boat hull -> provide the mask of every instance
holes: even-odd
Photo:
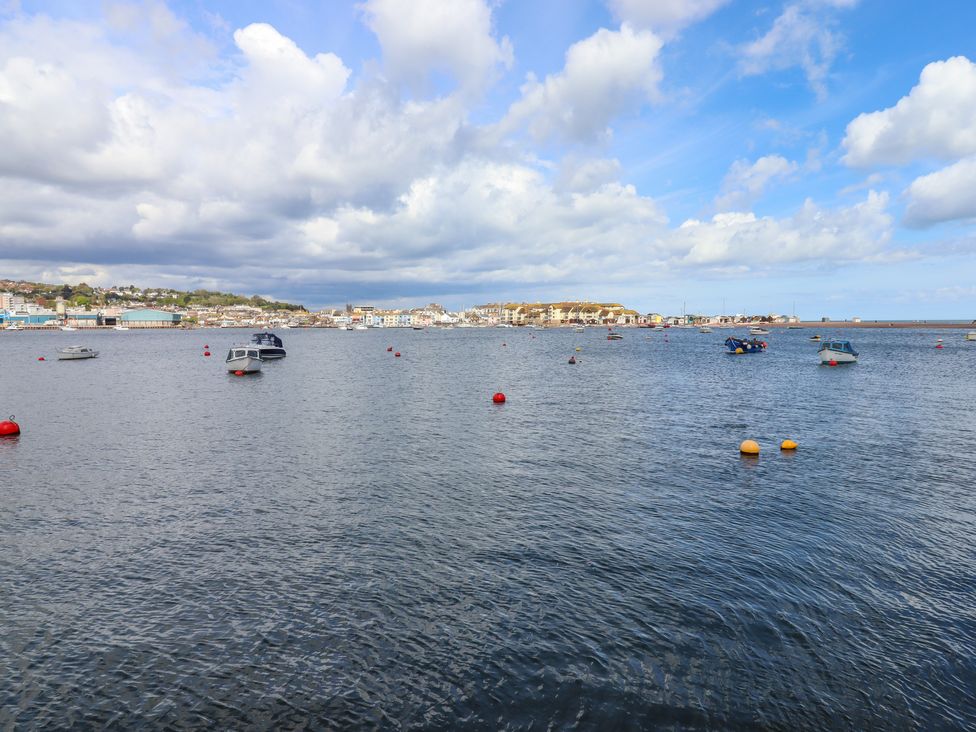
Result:
[[[764,352],[766,347],[765,343],[753,340],[748,340],[730,337],[726,339],[725,344],[728,353],[735,355],[745,354],[760,353]]]
[[[968,341],[976,341],[976,332],[971,332],[966,334],[965,340]]]
[[[81,360],[95,358],[98,356],[98,352],[92,351],[93,352],[77,353],[59,353],[57,358],[60,360]]]
[[[833,361],[839,364],[842,363],[857,363],[857,356],[853,354],[829,349],[821,349],[819,353],[822,365]]]
[[[286,349],[274,347],[259,347],[262,360],[272,360],[284,358],[286,355]]]
[[[249,356],[239,357],[241,358],[227,359],[226,364],[229,372],[241,371],[247,373],[255,373],[261,371],[263,361]]]

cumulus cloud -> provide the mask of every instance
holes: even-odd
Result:
[[[800,262],[815,260],[841,261],[860,260],[878,255],[891,237],[892,219],[887,211],[888,194],[871,191],[866,200],[850,207],[833,210],[824,209],[808,199],[796,214],[787,218],[756,217],[752,212],[717,213],[710,221],[688,220],[668,236],[668,245],[673,251],[672,261],[679,266],[708,266],[717,268],[735,266],[743,270],[759,270]]]
[[[617,31],[603,29],[570,47],[562,70],[539,81],[532,75],[523,86],[521,99],[513,104],[501,126],[502,130],[509,131],[527,125],[532,136],[538,140],[554,138],[588,142],[607,136],[609,122],[623,112],[655,98],[662,74],[656,60],[663,44],[659,37],[647,30],[636,30],[626,23]]]
[[[847,152],[843,159],[849,166],[867,166],[901,164],[928,157],[951,161],[976,152],[976,64],[965,57],[959,56],[928,64],[922,71],[918,84],[894,106],[883,110],[859,115],[847,127],[843,145]]]
[[[387,74],[418,89],[426,88],[431,72],[449,73],[463,87],[480,87],[498,65],[510,67],[514,59],[511,45],[507,37],[497,41],[492,34],[491,11],[483,0],[368,0],[361,5],[368,25],[376,35],[382,47]]]
[[[787,5],[763,36],[739,48],[739,68],[741,73],[748,76],[797,67],[802,69],[810,86],[820,98],[826,96],[826,79],[831,66],[842,46],[842,38],[829,28],[830,16],[823,10],[848,8],[856,5],[856,0],[802,0]]]
[[[945,221],[969,219],[976,219],[976,154],[933,173],[922,176],[913,181],[906,193],[908,201],[905,214],[905,222],[912,226],[926,226]]]
[[[686,26],[704,19],[721,7],[728,4],[731,0],[608,0],[608,4],[615,17],[636,27],[652,29],[666,35],[677,31]]]
[[[778,155],[768,155],[760,158],[751,164],[746,160],[738,160],[734,162],[722,183],[722,193],[716,200],[715,204],[718,211],[739,210],[749,207],[762,196],[769,184],[774,180],[790,177],[798,168],[797,162],[789,161]]]

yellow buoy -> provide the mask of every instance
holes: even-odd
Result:
[[[581,348],[580,347],[576,347],[575,351],[580,352],[581,350]]]
[[[743,354],[744,352],[742,348],[741,347],[737,347],[735,351],[736,354]]]
[[[782,450],[794,450],[798,448],[798,443],[790,439],[784,439],[780,446]]]
[[[760,449],[759,444],[753,440],[745,440],[740,445],[740,453],[747,455],[759,455]]]

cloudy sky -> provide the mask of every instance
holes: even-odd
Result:
[[[0,0],[0,278],[221,289],[322,305],[347,303],[468,305],[501,298],[617,300],[648,312],[772,312],[874,318],[976,318],[976,3],[971,0],[396,0],[198,0],[127,2]]]

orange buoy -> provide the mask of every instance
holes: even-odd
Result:
[[[233,373],[237,376],[244,376],[245,374],[246,373],[242,370],[237,370]]]
[[[795,441],[790,439],[784,439],[781,444],[780,447],[781,450],[796,450],[799,444]]]
[[[495,404],[501,404],[506,402],[506,397],[504,393],[498,392],[493,395],[492,400]]]
[[[0,421],[0,437],[10,437],[20,435],[20,427],[14,420],[14,415],[11,415],[9,420]]]
[[[758,456],[760,452],[759,444],[753,440],[745,440],[740,445],[740,453],[749,456]]]
[[[211,356],[211,352],[208,350],[206,352],[205,350],[203,354],[206,358],[207,357]]]
[[[398,358],[401,357],[401,353],[399,352],[397,352],[393,355]]]

